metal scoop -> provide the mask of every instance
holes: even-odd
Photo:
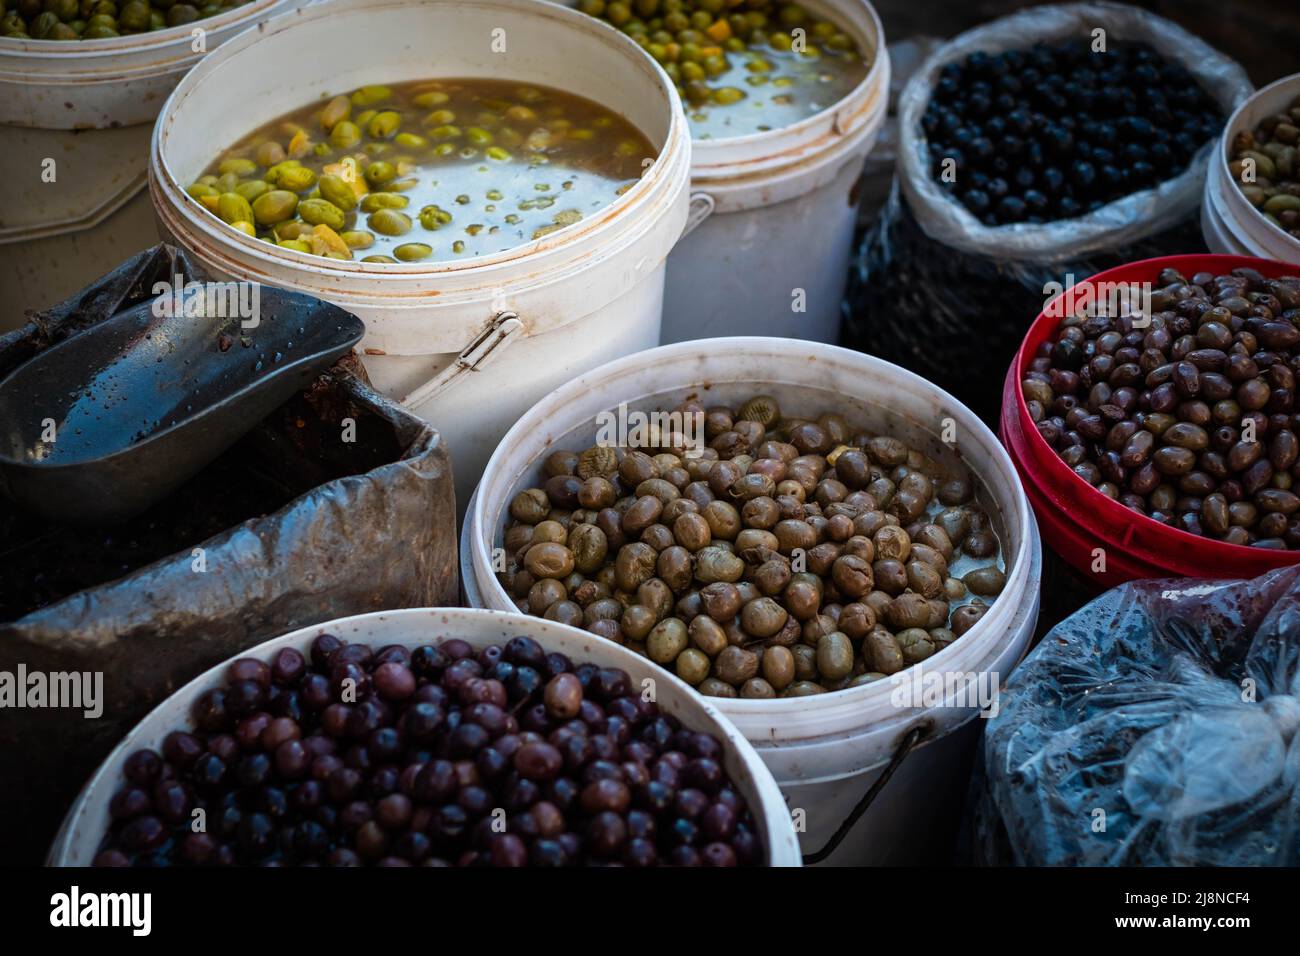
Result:
[[[189,304],[172,294],[133,305],[33,356],[0,383],[0,487],[15,503],[57,523],[90,526],[115,525],[140,513],[185,482],[357,344],[365,331],[361,320],[345,310],[302,294],[267,287],[259,288],[256,326],[248,318],[191,313],[239,311],[211,307],[211,299]]]

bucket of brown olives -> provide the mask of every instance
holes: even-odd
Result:
[[[887,363],[839,348],[783,339],[733,338],[666,346],[604,366],[569,383],[523,417],[498,448],[471,503],[461,540],[466,595],[480,606],[524,611],[578,626],[648,657],[714,699],[758,749],[783,786],[879,770],[907,729],[925,723],[936,740],[981,709],[956,702],[965,691],[922,700],[915,682],[925,674],[1008,672],[1025,648],[1037,614],[1038,543],[1032,518],[1010,461],[994,437],[969,411],[929,383]],[[857,782],[812,795],[805,851],[842,822]]]
[[[1035,320],[1007,374],[1001,429],[1050,548],[1087,578],[1107,588],[1138,578],[1175,576],[1252,578],[1295,561],[1300,542],[1300,424],[1295,401],[1300,359],[1300,267],[1236,255],[1193,255],[1152,259],[1101,272],[1063,293]],[[1087,308],[1122,287],[1143,296],[1131,307]],[[1062,307],[1068,296],[1081,308]]]
[[[1300,264],[1300,73],[1279,80],[1253,94],[1229,119],[1206,178],[1201,216],[1203,234],[1211,252],[1246,255]]]
[[[799,866],[801,858],[790,815],[771,775],[742,735],[713,706],[642,657],[574,628],[532,617],[465,609],[412,609],[360,615],[302,629],[260,645],[192,680],[146,717],[110,755],[79,796],[50,852],[49,863],[60,866],[229,866],[234,865],[423,866]]]

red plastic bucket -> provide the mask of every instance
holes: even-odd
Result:
[[[1008,371],[1004,386],[1000,431],[1036,515],[1044,542],[1070,565],[1105,589],[1138,578],[1185,576],[1213,578],[1250,578],[1300,561],[1300,551],[1281,551],[1229,544],[1174,528],[1135,512],[1097,490],[1073,472],[1040,435],[1028,411],[1019,381],[1039,348],[1059,328],[1060,316],[1048,315],[1053,298],[1033,322]],[[1106,270],[1085,280],[1090,283],[1154,282],[1161,269],[1173,268],[1188,276],[1200,271],[1222,274],[1239,267],[1250,267],[1269,278],[1300,273],[1296,265],[1242,256],[1198,254],[1147,259]]]

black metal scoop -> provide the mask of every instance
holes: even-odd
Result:
[[[57,523],[94,526],[112,525],[137,515],[186,481],[357,344],[365,331],[360,319],[345,310],[302,294],[261,286],[255,327],[245,328],[247,310],[204,307],[179,308],[172,294],[135,304],[33,356],[0,383],[0,485],[14,502]],[[239,312],[232,316],[183,314],[187,311]]]

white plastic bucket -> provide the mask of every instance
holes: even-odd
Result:
[[[832,19],[875,59],[867,75],[856,88],[831,108],[790,126],[752,135],[694,142],[691,173],[692,226],[669,257],[662,341],[668,343],[730,335],[787,336],[834,344],[839,338],[842,296],[847,282],[857,207],[857,181],[887,114],[890,64],[880,20],[868,0],[806,0],[809,10]]]
[[[179,78],[208,52],[259,18],[289,7],[301,0],[253,0],[235,10],[172,29],[102,40],[57,41],[0,39],[0,175],[4,182],[25,184],[10,194],[0,228],[0,277],[12,301],[30,309],[55,304],[135,253],[157,242],[157,230],[145,192],[151,124]],[[24,322],[23,308],[10,309],[0,320],[0,333]]]
[[[328,632],[347,642],[414,647],[442,638],[459,638],[479,648],[525,634],[535,639],[549,652],[563,653],[576,663],[590,662],[626,670],[636,684],[652,678],[658,706],[694,730],[715,735],[724,743],[724,767],[751,810],[771,866],[800,866],[801,859],[792,821],[773,778],[750,745],[720,712],[685,684],[634,653],[578,629],[532,617],[479,610],[435,608],[374,612],[310,626],[265,642],[239,656],[270,661],[280,649],[291,646],[307,653],[315,637]],[[142,748],[159,749],[163,738],[174,729],[192,729],[191,708],[204,691],[220,684],[228,662],[212,668],[188,683],[155,708],[121,741],[87,783],[70,810],[48,854],[49,866],[89,866],[109,824],[108,805],[112,794],[122,785],[122,765],[131,753]]]
[[[1227,122],[1223,135],[1210,160],[1201,209],[1202,232],[1208,248],[1215,253],[1244,255],[1300,264],[1300,241],[1270,223],[1245,197],[1235,182],[1229,169],[1233,140],[1239,132],[1254,130],[1261,119],[1284,108],[1300,94],[1300,73],[1276,81],[1261,89],[1239,106]]]
[[[686,224],[690,144],[677,94],[663,71],[627,37],[599,22],[561,6],[529,0],[336,0],[272,19],[221,48],[184,79],[170,98],[154,133],[149,185],[162,229],[217,274],[269,282],[324,298],[358,314],[367,324],[363,361],[375,386],[439,427],[453,454],[459,500],[466,501],[495,443],[521,413],[554,387],[595,365],[658,343],[665,259]],[[184,192],[220,150],[242,135],[322,95],[373,83],[433,78],[437,76],[507,79],[553,86],[592,99],[626,116],[661,152],[639,182],[603,211],[575,225],[506,252],[464,261],[402,264],[339,262],[272,247],[221,223]]]
[[[1004,679],[1024,653],[1038,619],[1041,553],[1037,528],[1012,463],[997,439],[974,414],[940,389],[909,372],[878,359],[836,347],[785,339],[744,337],[674,344],[617,361],[577,378],[543,400],[508,433],[490,461],[466,517],[462,537],[462,579],[467,598],[491,609],[517,609],[493,572],[493,550],[501,539],[509,502],[518,491],[535,483],[538,465],[546,453],[562,448],[578,450],[595,442],[596,416],[626,402],[629,410],[664,410],[695,394],[706,404],[737,402],[757,392],[773,394],[786,412],[798,415],[834,408],[856,425],[898,436],[925,453],[951,460],[954,452],[985,485],[984,501],[999,533],[1008,574],[1004,591],[981,620],[960,639],[922,664],[922,672],[996,674]],[[829,859],[838,863],[915,863],[927,858],[924,835],[952,830],[966,782],[962,768],[970,755],[971,733],[948,737],[975,718],[976,708],[955,706],[950,696],[936,707],[896,707],[894,681],[882,682],[811,697],[768,700],[720,699],[714,702],[755,746],[793,807],[806,811],[805,854],[821,849],[889,762],[900,742],[916,727],[926,727],[926,743],[905,759],[899,772],[873,806]],[[949,446],[939,440],[947,424],[956,440]],[[947,819],[934,814],[941,805],[950,809]],[[907,826],[908,840],[897,840],[900,826]],[[899,675],[911,680],[914,668]]]

